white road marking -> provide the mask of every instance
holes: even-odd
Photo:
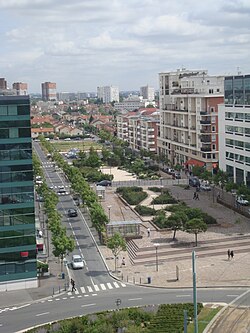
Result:
[[[122,287],[126,287],[126,284],[125,284],[121,282],[120,283]]]
[[[52,302],[54,300],[50,299],[49,298],[48,302]]]
[[[51,312],[43,312],[45,313],[36,314],[36,316],[41,316],[49,314]]]
[[[87,286],[89,292],[93,292],[93,290],[91,286]]]
[[[94,306],[97,304],[93,303],[91,304],[80,305],[82,306],[80,307],[85,307]]]
[[[85,293],[86,292],[84,287],[80,287],[82,293]]]
[[[99,291],[100,290],[98,286],[99,285],[94,285],[94,289],[97,291]]]
[[[143,298],[135,298],[131,299],[127,299],[130,301],[142,300],[141,299]]]
[[[116,282],[114,282],[115,288],[119,288],[120,287],[118,283]]]
[[[77,296],[79,293],[79,292],[76,288],[75,293]]]
[[[89,297],[89,295],[84,295],[84,297]]]
[[[58,301],[61,300],[59,299],[61,298],[58,298],[54,300]]]
[[[70,296],[71,294],[72,296],[72,292],[71,292],[66,293]]]
[[[100,286],[102,290],[106,290],[106,288],[104,284],[100,284]]]
[[[82,298],[82,295],[79,295],[76,297],[81,298]]]
[[[69,297],[72,299],[73,299],[76,297],[74,296]]]
[[[68,298],[66,297],[61,298],[64,300],[65,300]]]
[[[92,294],[92,296],[97,296],[97,294]]]
[[[109,289],[113,289],[112,285],[110,284],[112,283],[107,283],[107,285]]]

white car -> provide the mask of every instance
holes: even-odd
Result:
[[[72,262],[71,262],[73,270],[74,269],[82,269],[84,268],[84,264],[83,259],[80,255],[73,255],[72,258]]]
[[[200,189],[204,191],[211,191],[211,186],[209,184],[205,183],[204,183],[200,185]]]
[[[244,198],[244,196],[238,196],[236,200],[237,204],[241,205],[246,206],[249,204],[249,201]]]

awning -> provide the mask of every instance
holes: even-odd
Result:
[[[202,167],[206,164],[203,162],[198,160],[192,159],[191,159],[186,162],[186,166],[190,165],[191,166],[197,166]]]

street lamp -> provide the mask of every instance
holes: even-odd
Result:
[[[110,213],[112,206],[110,205],[111,206],[107,206],[108,210],[109,224],[110,222]]]
[[[155,246],[156,254],[156,270],[158,273],[158,249],[159,245],[160,244],[156,243],[153,245]]]

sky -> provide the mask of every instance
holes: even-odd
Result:
[[[41,82],[56,82],[58,92],[96,91],[97,86],[108,85],[118,86],[120,90],[138,90],[142,86],[149,85],[158,90],[158,72],[173,71],[179,68],[194,69],[207,69],[210,75],[234,75],[240,72],[244,74],[250,74],[250,0],[211,0],[207,1],[193,0],[39,0],[0,0],[0,77],[5,77],[10,88],[13,82],[26,82],[30,93],[41,92]]]

